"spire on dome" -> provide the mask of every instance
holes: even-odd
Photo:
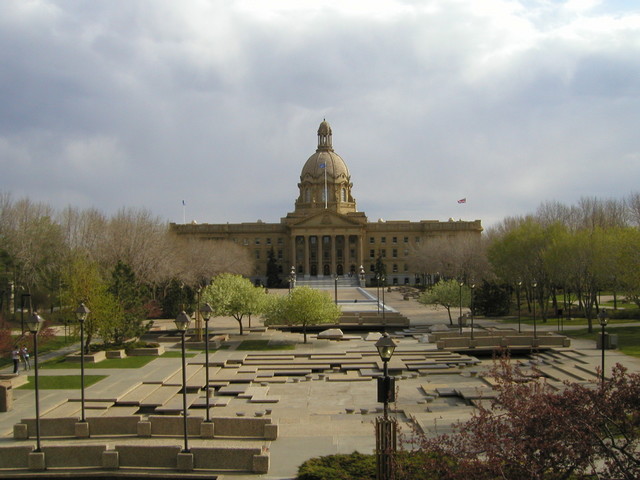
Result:
[[[332,132],[331,127],[327,121],[324,118],[318,129],[318,146],[317,151],[333,151],[332,142]]]

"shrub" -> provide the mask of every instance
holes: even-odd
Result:
[[[376,459],[374,455],[368,455],[357,452],[350,454],[341,454],[331,455],[313,458],[306,461],[298,468],[298,475],[295,480],[375,480],[376,476]]]

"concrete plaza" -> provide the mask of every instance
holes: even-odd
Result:
[[[259,447],[270,454],[270,468],[267,474],[222,474],[217,478],[252,479],[289,479],[294,477],[298,466],[307,458],[335,453],[372,452],[375,446],[374,420],[382,410],[376,400],[376,378],[380,373],[380,362],[372,340],[365,340],[366,332],[344,341],[320,340],[312,336],[305,345],[302,334],[262,329],[255,318],[245,334],[239,337],[237,322],[229,318],[213,318],[210,323],[211,333],[229,335],[228,348],[210,353],[211,376],[219,391],[211,399],[211,417],[269,417],[278,427],[278,438],[274,440],[255,439],[189,438],[192,446],[238,445]],[[453,423],[471,416],[474,400],[492,395],[490,385],[480,375],[494,364],[491,359],[462,355],[442,356],[433,343],[425,343],[424,334],[428,326],[449,324],[446,310],[426,307],[412,300],[405,300],[398,288],[385,292],[386,309],[398,311],[410,319],[410,328],[395,332],[398,398],[393,410],[404,431],[409,431],[410,418],[430,434],[449,432]],[[92,369],[86,373],[108,376],[86,389],[87,416],[109,416],[116,410],[133,412],[141,406],[138,402],[125,411],[122,400],[125,396],[134,397],[136,390],[153,383],[169,386],[181,371],[180,358],[161,357],[138,369]],[[536,368],[548,375],[548,381],[560,385],[562,381],[594,381],[602,357],[594,342],[573,340],[570,348],[559,348],[532,358],[518,359],[524,368]],[[34,418],[34,390],[13,389],[13,410],[0,414],[0,446],[34,443],[33,439],[13,440],[13,426],[25,418]],[[66,390],[40,390],[40,415],[52,417],[58,411],[67,416],[78,415],[80,392]],[[376,289],[340,288],[337,297],[344,311],[357,309],[377,312]],[[242,352],[236,349],[244,340],[267,340],[272,344],[295,343],[295,350],[280,350],[269,352]],[[607,370],[617,361],[632,371],[640,371],[640,361],[610,349],[606,354]],[[117,443],[137,443],[164,445],[181,445],[181,437],[140,438],[118,438]],[[205,354],[198,352],[188,359],[191,374],[189,384],[201,383]],[[194,395],[189,416],[205,416],[203,396]],[[78,375],[80,367],[67,369],[42,369],[41,375]],[[509,327],[489,319],[476,319],[477,328]],[[55,439],[43,438],[43,444],[73,444],[80,441],[72,438]],[[171,330],[174,326],[169,321],[155,323],[156,331]],[[165,403],[165,412],[172,412],[170,405],[179,405],[180,394]],[[180,343],[165,343],[167,350],[180,350]],[[556,329],[556,323],[538,325],[539,330]],[[81,443],[105,443],[105,439],[88,438]],[[319,363],[328,365],[321,374],[312,369]]]

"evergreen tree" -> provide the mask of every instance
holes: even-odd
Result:
[[[266,274],[267,278],[267,288],[277,288],[281,286],[281,280],[279,276],[278,266],[274,250],[272,247],[268,253],[267,270]]]

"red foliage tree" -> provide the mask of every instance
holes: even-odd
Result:
[[[414,454],[420,458],[421,462],[412,461],[410,474],[400,461],[398,468],[399,478],[438,478],[447,480],[468,479],[506,479],[555,480],[584,478],[596,474],[611,478],[637,480],[640,476],[640,374],[628,374],[624,367],[616,365],[609,380],[599,384],[567,383],[558,391],[541,378],[526,377],[506,359],[498,363],[491,374],[495,381],[497,395],[493,400],[480,403],[477,411],[469,421],[456,425],[454,434],[429,438],[421,432],[414,435]],[[429,476],[437,470],[439,477]],[[419,462],[419,472],[415,470]]]

